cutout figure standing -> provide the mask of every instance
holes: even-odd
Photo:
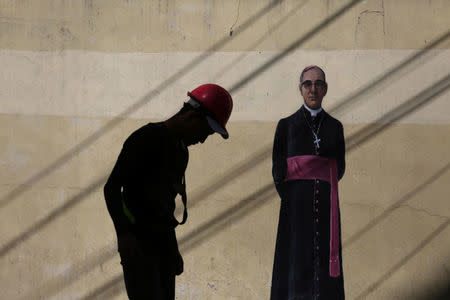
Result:
[[[323,110],[322,101],[327,92],[328,87],[323,70],[317,66],[310,66],[301,71],[299,87],[304,103],[299,110],[290,116],[279,121],[276,130],[273,149],[273,179],[281,200],[281,204],[272,279],[271,300],[306,299],[344,299],[340,229],[340,218],[338,196],[338,180],[343,177],[345,169],[345,144],[342,124]]]

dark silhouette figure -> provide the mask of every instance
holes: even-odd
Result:
[[[344,292],[341,249],[339,205],[337,189],[339,179],[345,174],[345,144],[342,124],[323,110],[321,105],[328,88],[323,70],[316,66],[311,66],[304,69],[301,74],[299,88],[305,104],[292,115],[279,121],[275,135],[273,150],[273,177],[281,202],[273,270],[271,293],[271,300],[305,299],[344,299]]]
[[[205,84],[188,93],[190,97],[179,112],[164,122],[149,123],[132,133],[126,140],[104,189],[104,194],[108,210],[115,226],[127,293],[130,299],[175,299],[175,276],[183,273],[183,261],[179,251],[174,228],[187,220],[185,180],[184,175],[188,162],[188,146],[204,142],[210,134],[217,132],[225,138],[229,138],[225,127],[232,110],[232,99],[229,93],[219,85]],[[175,198],[180,193],[184,207],[183,219],[180,223],[174,216]]]

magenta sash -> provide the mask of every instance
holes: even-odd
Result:
[[[336,160],[313,155],[307,155],[303,156],[298,156],[287,158],[287,172],[285,180],[286,181],[298,179],[317,179],[326,181],[331,184],[330,207],[330,243],[329,266],[329,272],[331,277],[337,277],[340,275],[339,252],[338,201],[338,186],[337,165]]]

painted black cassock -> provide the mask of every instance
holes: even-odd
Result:
[[[281,203],[274,261],[271,294],[271,300],[324,299],[345,299],[343,280],[341,242],[339,242],[340,276],[335,278],[329,276],[330,228],[330,183],[320,180],[300,180],[284,181],[287,168],[287,158],[296,156],[309,155],[316,155],[312,131],[308,124],[318,127],[321,122],[318,136],[320,140],[319,156],[336,159],[338,168],[338,178],[341,179],[345,171],[345,144],[342,124],[322,110],[313,121],[309,112],[302,106],[299,110],[290,116],[279,121],[276,129],[273,152],[273,176],[276,188],[281,198]]]

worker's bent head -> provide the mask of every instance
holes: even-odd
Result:
[[[229,136],[229,135],[226,129],[226,125],[232,112],[233,104],[232,98],[228,91],[216,84],[205,84],[196,88],[192,91],[187,93],[190,98],[188,102],[193,108],[203,113],[211,129],[215,132],[219,133],[226,140]]]
[[[181,110],[172,118],[167,123],[169,127],[181,137],[187,146],[195,144],[199,142],[203,143],[207,137],[215,132],[219,133],[224,139],[228,139],[229,135],[225,127],[231,113],[233,104],[230,94],[223,88],[214,84],[204,84],[189,92],[190,99],[186,102]]]

